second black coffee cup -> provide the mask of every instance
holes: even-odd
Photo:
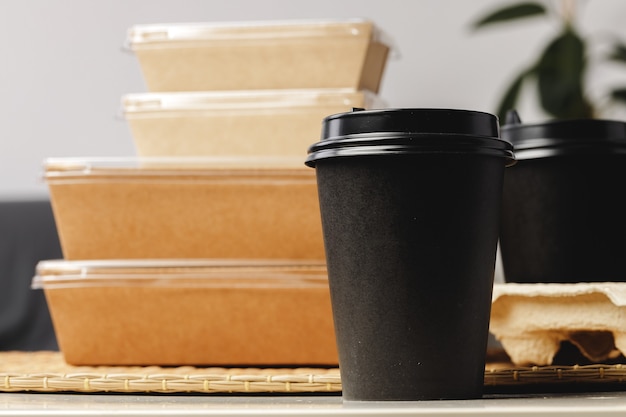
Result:
[[[626,122],[617,120],[593,119],[551,120],[540,123],[522,123],[516,113],[509,112],[510,119],[502,126],[501,136],[513,144],[518,162],[515,167],[506,171],[503,194],[503,209],[500,241],[504,278],[506,282],[527,283],[565,283],[626,281],[626,201],[620,193],[626,182]]]

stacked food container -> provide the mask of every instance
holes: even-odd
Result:
[[[45,174],[65,259],[40,262],[33,286],[45,290],[61,351],[68,363],[78,365],[336,365],[337,361],[314,169],[303,166],[308,146],[319,140],[322,118],[357,107],[378,108],[385,105],[378,92],[390,47],[373,23],[366,19],[154,25],[138,25],[129,29],[127,44],[136,55],[149,92],[123,96],[122,105],[138,155],[126,158],[58,158],[45,161]]]

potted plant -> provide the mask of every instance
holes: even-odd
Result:
[[[537,58],[529,65],[519,70],[513,77],[501,96],[496,113],[503,121],[508,110],[516,108],[522,89],[535,87],[535,93],[542,110],[552,117],[559,119],[582,119],[599,117],[607,106],[618,105],[626,105],[626,84],[612,88],[594,101],[589,94],[588,81],[588,72],[590,61],[590,50],[606,41],[609,52],[605,54],[600,54],[593,63],[598,65],[611,62],[626,65],[626,43],[616,37],[598,38],[584,37],[577,25],[579,10],[575,0],[561,0],[558,7],[549,7],[552,3],[527,2],[509,5],[491,12],[476,20],[471,26],[475,30],[496,26],[501,26],[514,21],[541,18],[554,21],[560,28],[555,36],[549,40]]]
[[[504,91],[498,105],[497,113],[504,122],[501,128],[501,136],[513,143],[518,164],[506,170],[504,181],[500,249],[505,282],[561,282],[626,281],[626,203],[620,192],[626,185],[626,122],[601,118],[607,104],[619,106],[626,104],[626,87],[615,87],[592,100],[588,84],[589,51],[594,45],[591,39],[582,36],[576,21],[578,10],[574,1],[563,0],[558,9],[550,9],[542,3],[533,2],[510,5],[487,14],[472,25],[476,29],[516,20],[542,17],[555,18],[561,29],[546,45],[533,63],[518,72]],[[524,124],[515,111],[522,89],[533,88],[541,109],[553,119],[544,123]],[[626,64],[626,44],[616,38],[610,38],[610,52],[598,59]]]

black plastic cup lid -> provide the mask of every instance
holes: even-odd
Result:
[[[372,110],[354,109],[350,112],[331,115],[323,119],[322,140],[310,146],[305,164],[313,168],[318,160],[330,158],[358,156],[373,156],[407,154],[471,154],[504,157],[506,165],[512,165],[515,161],[512,144],[500,138],[498,120],[496,116],[488,113],[468,110],[424,108],[409,108],[407,109],[392,109]]]
[[[516,159],[531,159],[564,155],[601,153],[606,154],[626,154],[626,122],[602,119],[582,119],[554,120],[542,123],[530,124],[523,124],[515,111],[510,111],[507,115],[506,123],[501,127],[502,138],[511,142],[514,146]]]

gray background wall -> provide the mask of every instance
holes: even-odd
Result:
[[[44,157],[77,156],[122,156],[135,154],[128,126],[120,117],[120,99],[123,94],[146,90],[134,55],[123,49],[127,30],[132,24],[204,21],[263,20],[341,17],[364,17],[372,19],[395,41],[397,54],[389,61],[380,93],[392,107],[447,107],[494,111],[500,93],[518,66],[529,64],[546,39],[558,29],[554,21],[541,20],[471,33],[468,24],[486,11],[511,2],[494,0],[318,0],[312,1],[290,0],[22,0],[16,1],[0,0],[0,178],[0,198],[46,195],[47,189],[41,178],[41,163]],[[583,31],[598,33],[614,31],[626,39],[626,4],[623,0],[579,1],[581,10],[580,23]],[[530,99],[521,109],[524,120],[541,120],[543,116]],[[618,75],[605,68],[604,72],[593,70],[594,85],[605,86]]]

